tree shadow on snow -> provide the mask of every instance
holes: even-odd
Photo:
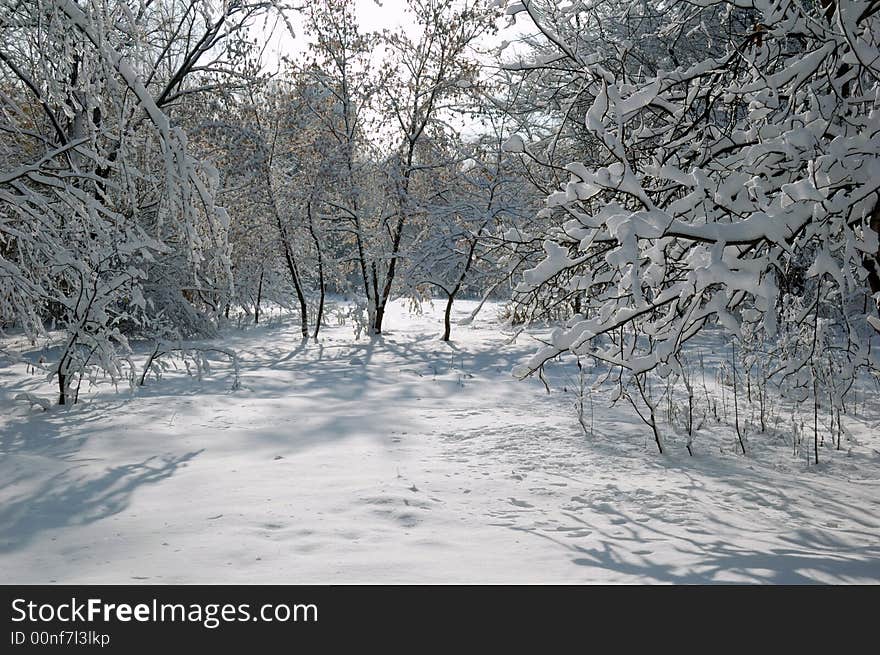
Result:
[[[0,455],[22,454],[42,456],[71,461],[88,439],[102,429],[101,424],[107,422],[109,416],[125,409],[128,398],[104,400],[94,404],[88,402],[66,407],[54,406],[48,413],[36,408],[9,419],[0,433]]]
[[[138,462],[108,468],[96,476],[83,473],[76,475],[77,467],[72,467],[46,480],[27,492],[9,498],[0,507],[0,552],[11,552],[26,545],[42,532],[64,527],[90,524],[118,513],[126,509],[134,492],[141,486],[156,483],[168,478],[203,451],[199,450],[177,455],[153,456]],[[13,479],[3,486],[8,487],[18,481]]]
[[[567,546],[572,552],[572,563],[582,566],[615,571],[640,580],[678,584],[738,583],[757,584],[815,584],[832,582],[841,583],[860,581],[880,582],[880,568],[877,563],[880,556],[880,548],[853,549],[851,545],[841,541],[817,549],[808,541],[793,542],[790,548],[777,547],[761,550],[717,540],[702,542],[677,537],[676,549],[687,560],[687,565],[679,567],[668,563],[659,564],[651,561],[651,542],[643,543],[644,549],[632,551],[621,547],[619,537],[600,538],[596,547]]]
[[[553,542],[578,566],[596,570],[597,581],[607,579],[607,571],[615,572],[630,580],[678,584],[736,583],[763,584],[814,584],[821,583],[880,582],[880,545],[876,545],[877,526],[864,519],[870,510],[854,511],[845,505],[828,503],[818,514],[848,527],[830,527],[810,522],[809,514],[817,507],[799,508],[783,487],[772,491],[757,480],[739,480],[737,498],[717,498],[719,505],[728,504],[727,512],[735,512],[737,503],[742,506],[742,524],[733,523],[689,496],[694,490],[684,487],[658,494],[642,489],[607,488],[590,497],[576,497],[583,505],[569,507],[561,516],[540,526],[510,525],[506,527]],[[756,504],[778,513],[776,530],[770,523],[744,529],[756,515]],[[577,543],[560,535],[573,535],[576,530],[583,533]],[[587,570],[585,582],[592,579]]]

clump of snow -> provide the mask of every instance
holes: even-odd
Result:
[[[513,134],[502,144],[502,148],[505,152],[514,153],[521,153],[525,151],[525,144],[521,136]]]

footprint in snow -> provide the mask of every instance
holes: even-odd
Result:
[[[527,508],[533,508],[534,506],[525,501],[518,500],[513,497],[509,498],[510,503],[518,507]]]

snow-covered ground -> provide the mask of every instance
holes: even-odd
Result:
[[[0,581],[7,583],[174,583],[667,582],[880,582],[880,407],[871,396],[847,422],[853,439],[840,451],[823,447],[820,467],[808,467],[783,437],[752,436],[750,457],[738,455],[732,429],[712,423],[699,432],[694,458],[673,438],[667,455],[658,456],[646,428],[626,406],[609,408],[605,396],[594,396],[594,436],[586,437],[578,426],[570,393],[547,394],[539,380],[515,381],[509,371],[536,348],[525,334],[509,345],[487,309],[471,326],[455,326],[450,346],[438,341],[440,306],[413,317],[399,303],[388,318],[386,336],[355,341],[351,325],[327,328],[319,342],[301,343],[294,319],[228,333],[220,342],[241,356],[241,389],[231,390],[232,370],[220,361],[201,381],[179,370],[147,384],[133,396],[107,388],[85,395],[77,406],[46,411],[13,397],[27,391],[50,399],[53,386],[18,363],[0,366]],[[474,304],[461,301],[454,312],[463,318]],[[568,386],[559,368],[555,386]]]

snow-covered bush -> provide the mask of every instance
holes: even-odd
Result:
[[[187,7],[173,1],[136,13],[127,3],[104,0],[41,0],[0,6],[0,161],[0,324],[39,334],[47,327],[62,329],[66,333],[51,373],[58,381],[60,403],[70,402],[72,386],[87,378],[133,379],[126,357],[128,337],[184,336],[206,331],[229,289],[228,214],[214,203],[217,172],[189,155],[187,135],[173,115],[187,96],[212,88],[204,78],[201,85],[190,84],[209,55],[217,69],[227,62],[225,47],[266,4],[231,3],[216,11],[213,3],[198,1]],[[190,37],[179,37],[184,26]]]
[[[556,9],[556,23],[543,22],[534,2],[521,2],[519,15],[529,12],[571,68],[579,98],[590,97],[583,124],[599,145],[583,160],[565,164],[568,177],[548,199],[544,212],[559,216],[559,227],[546,233],[544,260],[525,274],[518,291],[526,301],[554,288],[584,299],[579,313],[555,331],[549,344],[532,358],[523,374],[536,370],[563,351],[592,356],[628,370],[636,376],[672,359],[705,326],[719,324],[737,337],[758,332],[786,352],[781,357],[789,377],[807,368],[829,380],[878,363],[868,344],[880,329],[880,243],[880,67],[877,62],[880,17],[876,3],[829,0],[817,3],[699,0],[676,3],[569,3]],[[613,71],[603,65],[609,56],[598,49],[608,42],[599,38],[593,51],[568,46],[565,30],[553,30],[561,14],[583,34],[599,34],[605,25],[636,25],[649,31],[636,41],[618,42],[619,62]],[[809,330],[811,349],[796,356],[785,347],[786,333]],[[820,374],[817,365],[833,352],[846,352],[846,363],[831,364],[835,374]]]

